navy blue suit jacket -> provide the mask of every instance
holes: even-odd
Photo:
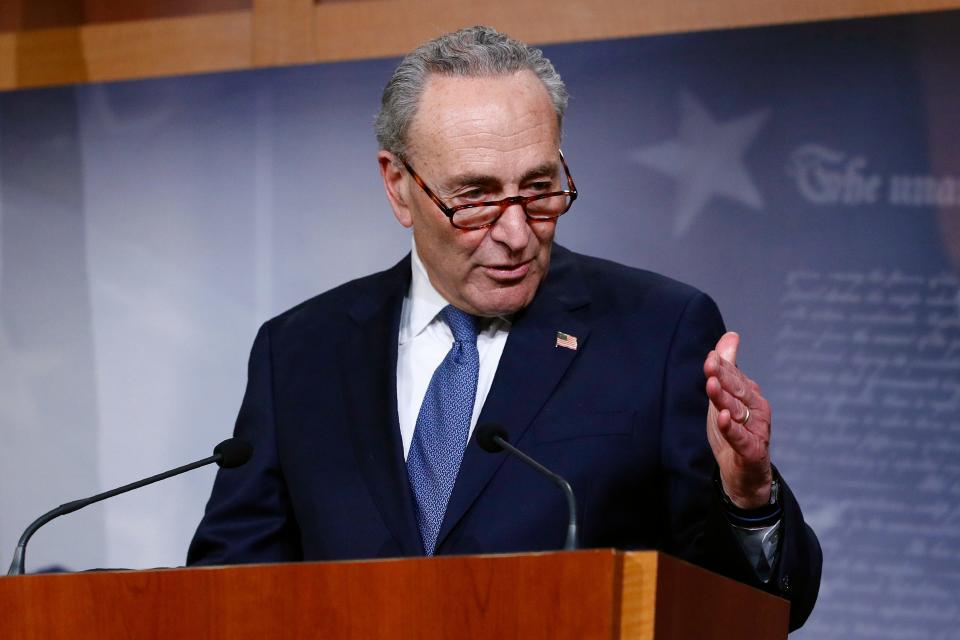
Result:
[[[573,253],[555,245],[550,270],[531,305],[516,316],[480,419],[506,425],[512,442],[569,480],[579,501],[581,544],[586,547],[655,548],[760,587],[724,516],[713,480],[715,463],[705,435],[706,398],[702,362],[725,329],[712,299],[694,289],[656,274]],[[391,269],[344,285],[309,300],[264,324],[257,336],[250,359],[248,386],[234,433],[254,444],[253,458],[244,467],[219,471],[211,498],[188,554],[189,565],[410,556],[423,554],[406,473],[397,416],[396,369],[400,312],[411,279],[409,256]],[[566,531],[566,503],[556,487],[517,460],[483,451],[473,440],[467,446],[438,540],[438,555],[561,549]],[[821,550],[787,487],[782,487],[784,535],[774,578],[764,588],[793,600],[792,627],[800,625],[814,604],[819,583]],[[577,350],[556,347],[558,330],[578,338]]]

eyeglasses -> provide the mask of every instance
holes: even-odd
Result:
[[[455,228],[467,230],[481,229],[495,224],[507,207],[518,204],[522,207],[528,220],[536,220],[543,221],[554,220],[568,211],[577,197],[578,193],[561,150],[559,154],[566,176],[568,189],[527,196],[517,195],[494,201],[486,201],[448,206],[435,194],[430,189],[405,159],[401,159],[406,169],[421,188],[448,218]]]

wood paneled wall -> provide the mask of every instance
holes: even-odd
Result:
[[[0,5],[0,32],[34,30],[70,26],[195,15],[217,12],[251,10],[252,0],[5,0]]]
[[[251,68],[256,67],[400,55],[419,43],[441,33],[470,24],[487,23],[528,42],[541,44],[735,27],[835,19],[960,8],[960,0],[643,0],[555,0],[547,4],[533,0],[486,0],[482,3],[460,0],[4,0],[0,5],[0,90]]]

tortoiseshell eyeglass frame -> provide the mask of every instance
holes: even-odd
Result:
[[[497,222],[505,209],[509,206],[520,204],[528,220],[555,220],[568,211],[579,195],[562,152],[558,150],[559,156],[565,172],[568,185],[568,190],[553,192],[531,196],[513,196],[494,201],[489,201],[459,205],[451,207],[446,205],[425,183],[405,159],[400,158],[404,166],[419,186],[448,218],[455,228],[466,230],[475,230],[490,227]],[[500,213],[492,221],[476,226],[462,226],[454,222],[454,214],[465,209],[494,206],[500,207]],[[527,205],[533,201],[558,196],[566,196],[570,199],[565,209],[556,215],[547,215],[543,216],[531,215],[527,210]]]

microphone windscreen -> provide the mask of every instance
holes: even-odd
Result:
[[[495,441],[495,436],[498,436],[505,441],[509,440],[507,432],[501,425],[494,423],[484,423],[476,428],[475,435],[477,442],[482,449],[491,453],[496,453],[502,451],[503,447]]]
[[[220,459],[216,461],[220,468],[231,468],[238,467],[246,463],[251,457],[253,450],[253,446],[243,440],[236,438],[230,438],[217,445],[214,450],[214,455],[219,455]]]

